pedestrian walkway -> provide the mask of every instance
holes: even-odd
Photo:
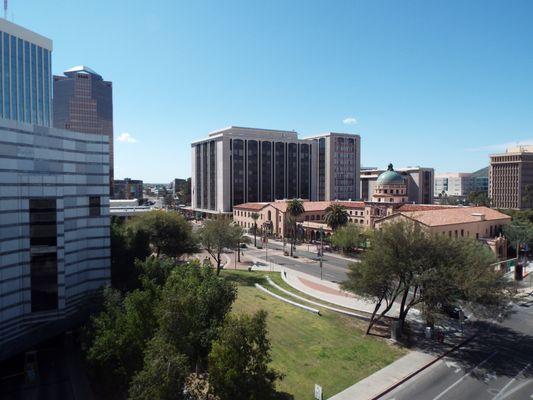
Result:
[[[434,355],[416,351],[411,351],[406,355],[343,391],[329,398],[329,400],[368,400],[374,398],[387,389],[423,367],[430,362],[435,359]]]
[[[296,290],[323,301],[356,311],[360,311],[368,313],[373,313],[375,305],[371,302],[342,290],[339,284],[325,280],[321,280],[311,275],[296,271],[282,268],[282,277],[285,282]],[[397,317],[399,313],[399,307],[396,303],[386,315],[392,317]]]

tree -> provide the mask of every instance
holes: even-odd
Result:
[[[160,336],[156,336],[149,341],[145,352],[143,368],[133,378],[129,390],[129,398],[132,400],[150,400],[154,399],[167,400],[183,399],[183,386],[188,373],[189,368],[187,364],[187,359],[184,355],[177,353],[176,348]]]
[[[525,186],[524,193],[522,200],[524,204],[525,207],[529,209],[533,208],[533,185],[529,184]]]
[[[186,378],[184,390],[185,400],[220,400],[219,397],[211,393],[212,391],[209,381],[209,373],[192,373]]]
[[[111,225],[111,286],[124,292],[132,290],[139,287],[138,272],[135,267],[135,260],[145,260],[150,253],[149,239],[146,232],[128,229],[126,225],[120,219],[112,218]]]
[[[197,243],[192,231],[192,227],[183,216],[175,212],[168,212],[161,210],[154,210],[131,219],[127,224],[127,228],[135,232],[143,232],[148,238],[151,246],[158,257],[162,254],[171,257],[179,257],[184,254],[191,253],[197,251]]]
[[[189,263],[173,270],[166,282],[161,295],[161,300],[158,306],[157,313],[159,324],[159,334],[169,343],[173,345],[180,354],[186,355],[189,363],[197,372],[204,370],[207,362],[207,357],[211,348],[211,342],[218,337],[219,330],[236,297],[236,287],[226,280],[219,279],[211,268],[194,263]]]
[[[104,392],[112,395],[126,391],[130,380],[136,372],[142,368],[143,361],[142,356],[147,340],[154,334],[157,323],[154,313],[154,308],[159,296],[159,290],[151,284],[143,290],[137,289],[124,296],[114,289],[107,288],[104,293],[104,308],[102,312],[92,319],[87,331],[86,346],[86,357],[96,379],[100,383],[100,387]]]
[[[260,311],[254,315],[228,316],[218,339],[214,341],[209,357],[209,379],[215,393],[223,399],[245,400],[252,399],[260,400],[273,398],[275,394],[275,382],[282,376],[268,366],[271,361],[270,351],[271,347],[267,337],[266,318],[266,312]]]
[[[477,206],[483,206],[490,207],[490,198],[488,197],[488,193],[483,191],[477,191],[479,192],[473,191],[475,192],[470,192],[467,197],[467,199],[468,203]]]
[[[217,274],[218,276],[222,267],[221,261],[223,252],[227,249],[234,249],[238,247],[242,239],[243,235],[242,229],[240,226],[233,224],[230,220],[222,218],[215,218],[217,219],[207,220],[199,232],[200,240],[203,246],[216,262]]]
[[[291,258],[293,255],[293,250],[296,246],[297,230],[297,218],[305,212],[303,201],[297,198],[288,201],[286,212],[288,217],[286,221],[289,226],[290,223],[292,233],[291,235],[292,239],[291,243],[290,254]]]
[[[259,218],[259,214],[255,212],[251,214],[251,218],[253,219],[254,223],[253,229],[254,237],[254,246],[257,247],[256,234],[257,236],[257,221]]]
[[[511,223],[504,225],[503,229],[503,233],[509,241],[511,246],[517,251],[517,257],[521,246],[525,244],[530,245],[533,243],[533,224],[526,219],[520,218],[516,218],[518,219],[513,219]]]
[[[175,207],[176,203],[175,199],[172,193],[168,193],[164,196],[163,201],[163,202],[166,207],[173,208]]]
[[[362,228],[357,224],[353,223],[349,223],[335,230],[331,237],[331,243],[335,246],[339,247],[345,252],[361,247],[362,244],[366,242],[367,237],[364,233]]]
[[[428,313],[438,312],[438,305],[451,304],[459,300],[471,302],[484,306],[488,312],[499,312],[506,303],[508,296],[503,274],[496,271],[492,265],[496,260],[491,251],[479,241],[463,238],[455,239],[442,235],[431,235],[419,225],[408,221],[400,221],[387,224],[373,234],[372,247],[364,254],[361,263],[350,263],[348,277],[342,286],[346,289],[376,302],[367,330],[367,335],[375,323],[381,319],[392,307],[395,302],[399,302],[399,321],[402,328],[409,311],[419,304]]]
[[[334,231],[338,228],[345,225],[348,221],[349,217],[348,213],[343,205],[333,203],[325,209],[325,214],[324,219],[327,225]]]

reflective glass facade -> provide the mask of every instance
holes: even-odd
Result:
[[[45,126],[50,126],[51,114],[51,52],[47,49],[5,32],[0,32],[0,53],[1,59],[0,64],[1,86],[0,90],[1,96],[0,117],[27,123]]]

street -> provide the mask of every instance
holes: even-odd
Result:
[[[385,400],[456,400],[461,399],[476,400],[533,399],[533,312],[532,301],[527,300],[513,306],[513,313],[501,324],[481,323],[481,333],[466,346],[444,358],[381,398]]]
[[[316,249],[316,245],[309,245],[310,251],[298,249],[293,253],[299,258],[290,258],[279,253],[283,250],[283,244],[271,240],[268,244],[268,260],[281,266],[310,274],[315,276],[320,277],[320,268],[317,253],[311,250]],[[346,280],[349,261],[326,254],[323,256],[323,279],[339,283]],[[266,262],[266,249],[256,249],[251,246],[245,251],[245,254],[258,258]],[[286,249],[290,249],[290,244],[286,244]],[[270,250],[276,250],[275,252]]]

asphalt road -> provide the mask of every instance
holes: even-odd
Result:
[[[500,324],[484,324],[480,335],[466,346],[440,361],[381,398],[389,400],[458,400],[462,399],[475,400],[533,399],[533,297],[531,301],[524,302],[513,307],[513,313]]]
[[[316,253],[304,251],[296,251],[297,258],[291,258],[286,256],[282,256],[279,251],[284,247],[276,243],[269,242],[268,247],[269,247],[268,260],[289,269],[307,273],[320,278],[320,268]],[[323,279],[335,282],[341,282],[346,280],[348,268],[347,266],[349,262],[345,260],[325,255],[323,259],[323,265],[322,269]],[[262,259],[266,264],[266,249],[261,250],[250,248],[244,253]],[[272,249],[278,250],[272,253]]]
[[[268,244],[269,253],[268,256],[269,260],[284,267],[311,274],[315,276],[320,277],[319,257],[317,255],[317,245],[309,245],[309,251],[297,249],[294,253],[298,258],[291,258],[286,256],[282,256],[279,252],[283,250],[283,244],[271,240]],[[323,257],[323,278],[335,282],[346,281],[349,261],[325,253]],[[265,249],[259,250],[250,247],[246,252],[266,261],[266,253]],[[290,244],[287,244],[285,249],[289,249]],[[269,250],[277,250],[277,254]]]

